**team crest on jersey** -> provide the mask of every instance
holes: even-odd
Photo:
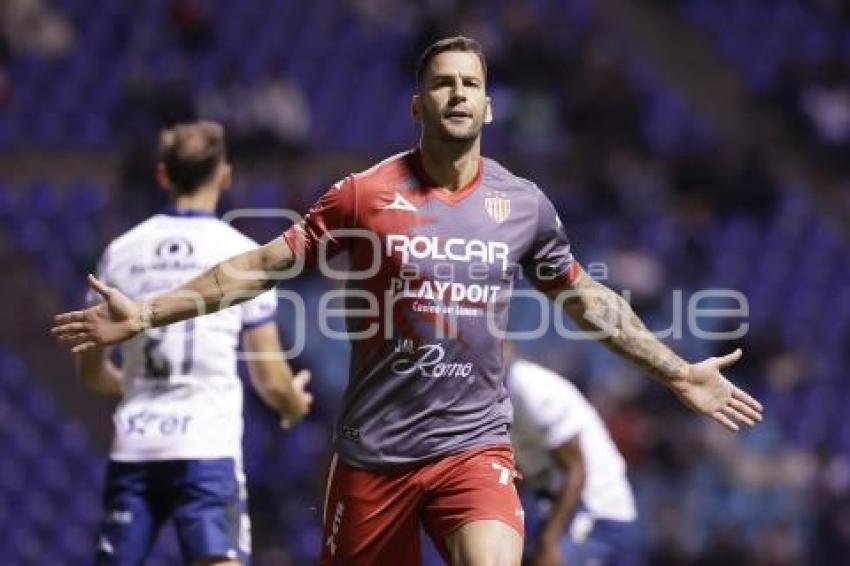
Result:
[[[504,221],[509,217],[511,208],[509,199],[502,193],[497,192],[485,197],[484,201],[485,209],[490,217],[497,222],[500,223]]]

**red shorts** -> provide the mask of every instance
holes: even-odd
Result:
[[[463,525],[476,520],[493,519],[505,522],[523,536],[523,512],[514,481],[518,477],[511,448],[505,445],[472,448],[405,471],[389,473],[374,472],[351,466],[343,462],[335,455],[331,461],[323,514],[322,565],[360,565],[379,566],[420,565],[420,522],[443,556],[448,561],[445,537]]]

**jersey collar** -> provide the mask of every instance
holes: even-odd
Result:
[[[422,182],[428,194],[447,204],[452,205],[457,204],[473,193],[475,189],[479,185],[482,178],[483,166],[484,157],[479,157],[477,172],[471,181],[464,186],[453,192],[448,191],[438,185],[427,173],[422,163],[421,149],[417,148],[411,151],[409,159],[416,174]]]
[[[161,214],[177,217],[187,217],[210,218],[216,218],[215,214],[209,211],[205,210],[189,208],[179,208],[172,205],[164,208],[161,212]]]

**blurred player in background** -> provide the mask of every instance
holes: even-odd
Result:
[[[518,465],[524,477],[525,483],[538,497],[546,516],[535,537],[532,566],[590,566],[637,565],[642,563],[633,546],[636,512],[634,497],[626,475],[625,463],[599,415],[573,384],[548,369],[515,356],[511,347],[506,344],[507,385],[514,412],[511,438]]]
[[[516,176],[491,159],[481,158],[481,130],[493,118],[486,88],[486,63],[478,42],[458,36],[437,42],[424,51],[418,63],[412,112],[421,129],[418,147],[390,158],[333,186],[310,210],[305,219],[262,248],[233,257],[173,292],[135,302],[92,276],[90,283],[106,300],[106,304],[56,316],[52,333],[76,351],[126,340],[147,329],[199,316],[273,287],[281,269],[318,264],[343,249],[349,251],[353,273],[345,277],[348,290],[348,329],[352,344],[349,384],[338,423],[325,500],[322,564],[414,565],[420,562],[419,523],[451,564],[518,564],[522,555],[523,524],[508,430],[512,412],[505,383],[501,344],[515,275],[521,271],[541,291],[561,299],[568,314],[616,352],[669,386],[686,405],[731,429],[760,420],[760,405],[719,373],[739,357],[740,352],[690,365],[657,340],[618,295],[590,278],[573,257],[565,231],[548,197],[531,182]]]
[[[121,369],[112,364],[107,348],[93,348],[78,354],[78,372],[84,382],[96,392],[123,396],[114,416],[115,429],[104,496],[105,515],[98,543],[96,564],[142,565],[164,521],[173,518],[184,559],[190,564],[246,564],[250,555],[250,525],[246,510],[246,494],[242,469],[242,386],[237,374],[236,353],[240,337],[247,355],[251,380],[260,397],[279,414],[285,427],[301,421],[311,405],[311,395],[304,390],[310,374],[305,371],[294,377],[282,354],[275,321],[277,303],[274,292],[266,292],[247,302],[209,316],[159,328],[139,335],[123,345]],[[255,243],[213,215],[220,195],[230,185],[231,169],[226,159],[223,129],[216,123],[201,122],[179,125],[162,133],[157,181],[170,195],[174,205],[124,233],[107,247],[99,266],[99,278],[128,296],[139,300],[174,288],[226,258],[257,247]],[[95,303],[100,296],[93,292],[89,299]]]

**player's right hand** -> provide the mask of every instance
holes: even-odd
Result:
[[[288,397],[286,405],[281,411],[281,419],[280,423],[282,428],[289,429],[303,419],[309,411],[312,404],[313,398],[312,394],[307,391],[306,387],[311,378],[311,372],[306,369],[302,369],[292,378],[292,394]]]
[[[50,332],[62,343],[70,346],[72,351],[76,353],[82,352],[94,347],[114,344],[128,340],[143,330],[141,319],[141,307],[118,290],[108,286],[91,275],[88,275],[89,284],[105,301],[84,310],[63,313],[55,316]]]

